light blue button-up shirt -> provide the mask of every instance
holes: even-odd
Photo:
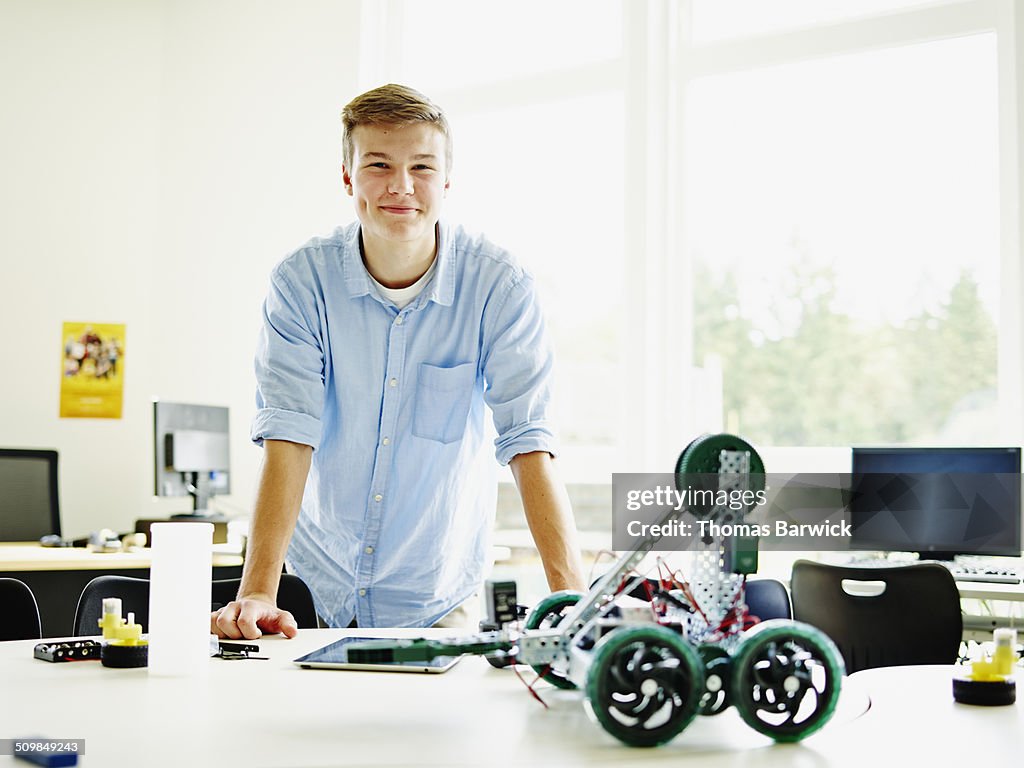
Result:
[[[288,566],[311,587],[318,613],[334,626],[347,626],[354,616],[360,626],[429,626],[471,595],[483,579],[493,523],[496,493],[495,464],[483,448],[486,437],[485,406],[492,410],[497,461],[504,464],[521,452],[557,450],[548,412],[552,388],[552,354],[531,276],[506,253],[484,239],[439,223],[435,274],[417,298],[400,311],[375,288],[362,261],[358,222],[324,239],[316,238],[282,261],[272,272],[255,362],[258,410],[252,425],[252,440],[277,439],[310,445],[315,449],[296,528],[287,553]]]

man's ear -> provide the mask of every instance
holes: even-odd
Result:
[[[343,185],[347,193],[351,196],[353,195],[353,190],[351,178],[347,169],[343,164],[342,169],[343,181]]]
[[[450,188],[451,182],[450,177],[446,177],[446,180],[443,189],[443,195],[446,196]]]

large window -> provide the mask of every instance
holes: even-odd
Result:
[[[762,448],[880,443],[994,443],[1021,439],[1021,303],[1017,38],[1024,27],[1011,0],[682,0],[485,3],[466,0],[393,0],[364,3],[364,85],[395,79],[419,87],[448,109],[455,128],[455,165],[448,214],[514,251],[539,279],[559,356],[565,475],[572,481],[607,482],[612,471],[666,471],[685,442],[704,429],[736,430]]]
[[[999,315],[999,185],[995,34],[989,33],[823,58],[697,79],[690,83],[686,110],[688,243],[693,259],[695,364],[721,371],[725,427],[766,445],[843,445],[872,442],[983,442],[997,439],[997,331]]]

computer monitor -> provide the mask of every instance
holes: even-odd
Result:
[[[1020,557],[1021,551],[1021,448],[1015,447],[913,448],[854,448],[852,456],[851,549],[917,552],[922,559],[945,560],[964,554]]]
[[[0,541],[10,542],[37,541],[45,535],[61,535],[58,485],[58,452],[53,450],[19,449],[0,449]]]
[[[230,492],[229,429],[229,409],[224,407],[155,401],[153,409],[154,423],[154,438],[155,494],[162,497],[191,496],[193,500],[193,511],[186,516],[209,516],[208,504],[211,497]]]

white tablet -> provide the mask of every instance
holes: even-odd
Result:
[[[303,668],[316,668],[350,670],[434,673],[443,673],[456,664],[462,656],[437,657],[431,660],[417,661],[358,663],[348,661],[347,649],[351,644],[371,640],[393,639],[374,637],[345,637],[294,660],[294,663]]]

